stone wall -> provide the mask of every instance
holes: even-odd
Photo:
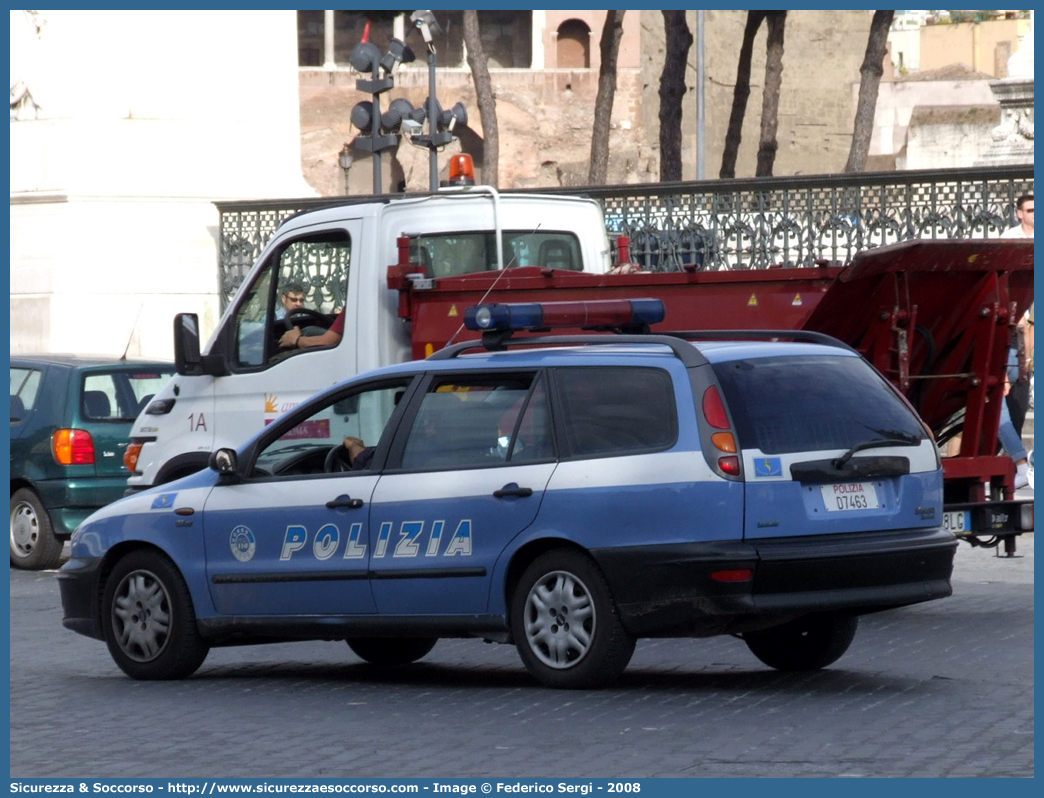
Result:
[[[899,170],[936,169],[966,167],[977,162],[990,141],[990,132],[1000,121],[1001,116],[999,104],[990,106],[973,105],[955,106],[917,106],[910,119],[905,149],[898,155],[896,165]]]
[[[855,108],[851,86],[858,83],[872,12],[862,11],[790,11],[786,18],[782,80],[777,133],[778,147],[774,175],[817,174],[843,170],[849,152]],[[746,17],[746,11],[705,11],[706,101],[705,178],[718,177],[733,98],[739,54]],[[752,62],[751,85],[735,177],[754,176],[759,141],[767,29],[764,23],[756,36]],[[645,88],[643,96],[650,139],[658,141],[658,88],[663,59],[663,24],[660,12],[643,12],[645,67]],[[683,115],[683,179],[696,179],[696,43],[689,55],[689,93]],[[696,11],[686,14],[690,30],[696,35]]]
[[[871,16],[867,11],[791,11],[787,16],[782,93],[780,100],[776,176],[841,171],[848,156],[854,112],[853,84],[857,84]],[[491,69],[498,105],[500,188],[586,184],[592,120],[597,88],[597,68],[582,70]],[[640,23],[640,32],[626,36],[623,64],[635,63],[633,48],[641,49],[637,67],[620,67],[610,141],[609,183],[655,182],[659,175],[658,90],[664,55],[663,15],[658,11],[628,12],[625,25]],[[354,88],[358,75],[348,70],[302,69],[300,77],[303,170],[308,183],[323,195],[344,194],[344,177],[336,156],[355,133],[347,123],[351,107],[367,97]],[[706,19],[706,178],[717,178],[731,106],[746,11],[707,11]],[[469,130],[461,131],[460,145],[481,163],[481,127],[470,72],[464,68],[439,69],[437,94],[444,108],[462,100],[469,110]],[[760,126],[766,33],[763,26],[755,43],[751,87],[736,177],[753,176]],[[386,192],[405,180],[409,189],[428,189],[428,153],[401,142],[396,153],[383,155],[382,187]],[[688,91],[683,112],[683,179],[696,179],[696,42],[688,57]],[[427,66],[416,63],[398,70],[395,87],[386,98],[403,96],[418,106],[427,95]],[[349,177],[351,193],[370,193],[373,183],[371,158],[358,150]],[[593,51],[597,49],[603,12],[587,13]],[[690,30],[696,35],[695,11],[687,13]],[[444,170],[445,152],[438,161]]]
[[[598,78],[597,70],[510,70],[491,70],[495,86],[500,143],[499,182],[501,188],[586,184],[587,180],[593,114]],[[352,106],[366,97],[354,87],[358,75],[347,70],[301,70],[300,79],[303,172],[308,183],[325,196],[344,193],[344,176],[336,158],[342,147],[358,133],[347,120]],[[656,180],[659,161],[651,151],[640,123],[639,70],[620,69],[611,136],[610,182],[619,183]],[[469,129],[456,131],[462,141],[439,155],[440,174],[445,177],[446,156],[463,148],[474,155],[477,168],[481,166],[481,124],[470,70],[438,69],[437,97],[445,108],[460,100],[468,107]],[[425,190],[429,187],[428,152],[402,140],[396,150],[383,154],[382,188],[387,192],[405,178],[409,190]],[[386,94],[388,98],[403,97],[418,107],[428,96],[427,68],[399,69],[395,88]],[[357,149],[349,175],[351,193],[371,193],[373,184],[372,158]]]
[[[871,142],[870,155],[894,159],[906,146],[912,119],[916,109],[928,109],[932,107],[980,106],[984,109],[991,108],[998,112],[999,106],[990,89],[988,75],[976,73],[961,65],[953,65],[946,68],[913,74],[890,81],[881,81],[875,115],[875,130]],[[954,166],[971,166],[974,159]],[[853,102],[859,87],[853,86]]]
[[[945,24],[926,26],[920,30],[920,61],[919,66],[922,71],[945,67],[956,62],[963,63],[971,69],[996,78],[1008,77],[1007,59],[1019,49],[1021,39],[1030,29],[1030,19],[1000,19],[971,23]]]

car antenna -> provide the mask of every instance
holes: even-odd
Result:
[[[503,276],[514,263],[519,255],[515,251],[510,262],[503,268],[480,299],[476,304],[483,304],[489,295]],[[450,346],[464,329],[463,321],[446,344],[446,347]],[[531,234],[535,234],[543,224],[541,220],[533,230]]]
[[[139,304],[139,308],[123,354],[120,359],[122,361],[126,361],[129,348],[135,332],[137,331],[138,325],[144,302]]]

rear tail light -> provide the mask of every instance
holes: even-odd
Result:
[[[716,448],[723,452],[736,453],[737,449],[734,437],[731,432],[720,432],[712,434],[711,439]]]
[[[753,573],[752,569],[731,569],[712,572],[710,575],[714,581],[723,582],[733,582],[748,581],[753,579]]]
[[[724,474],[737,477],[741,475],[741,467],[735,435],[732,431],[725,406],[717,386],[711,385],[704,393],[702,399],[702,407],[704,418],[711,427],[721,431],[711,434],[711,443],[715,449],[717,468]]]
[[[137,464],[143,444],[141,443],[129,443],[124,453],[123,460],[125,466],[129,472],[135,472]]]
[[[725,408],[719,392],[717,386],[711,386],[704,393],[702,402],[703,412],[707,421],[712,427],[722,430],[728,430],[730,426]]]
[[[725,456],[718,458],[718,467],[724,472],[732,476],[740,476],[740,462],[738,456]]]
[[[52,437],[52,450],[54,458],[59,465],[93,465],[95,461],[95,454],[92,436],[87,431],[74,429],[58,429]]]
[[[1021,506],[1017,521],[1017,528],[1023,531],[1034,531],[1034,505],[1030,503]]]

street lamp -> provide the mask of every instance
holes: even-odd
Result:
[[[343,171],[344,175],[344,195],[350,194],[349,183],[349,171],[353,163],[354,158],[351,153],[351,145],[346,141],[338,156],[338,160],[340,167]]]

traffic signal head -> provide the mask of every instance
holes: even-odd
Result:
[[[371,73],[381,60],[381,54],[377,46],[370,42],[361,42],[354,47],[349,56],[349,62],[353,68],[362,73]]]
[[[380,59],[380,66],[387,73],[391,73],[399,63],[409,63],[415,61],[415,53],[404,42],[397,38],[393,38],[390,43],[388,52]]]
[[[373,103],[369,101],[363,101],[356,104],[352,109],[350,115],[350,122],[364,134],[368,134],[372,132],[373,118]]]

